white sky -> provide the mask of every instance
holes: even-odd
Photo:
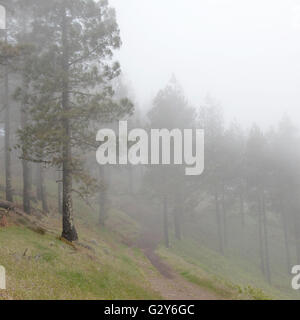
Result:
[[[278,121],[285,112],[300,123],[300,0],[110,0],[111,5],[116,8],[123,42],[123,46],[117,57],[120,61],[124,72],[133,85],[138,102],[143,106],[148,104],[160,88],[164,87],[171,76],[173,72],[183,87],[190,102],[196,107],[200,105],[208,93],[221,102],[227,119],[234,118],[246,125],[254,121],[265,127]]]

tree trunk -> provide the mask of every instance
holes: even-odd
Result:
[[[224,249],[228,246],[227,229],[227,210],[225,200],[225,187],[223,183],[222,190],[222,208],[223,226],[223,231],[224,245]]]
[[[265,276],[265,272],[264,253],[263,237],[262,220],[262,210],[261,205],[260,196],[258,193],[257,199],[258,217],[258,221],[259,245],[259,249],[260,259],[261,271]]]
[[[241,233],[241,242],[240,249],[241,247],[241,252],[244,253],[245,243],[245,212],[244,195],[244,191],[242,188],[239,193],[239,209],[240,215]]]
[[[58,172],[57,192],[58,192],[58,213],[62,215],[62,175],[60,169]]]
[[[34,181],[36,192],[36,197],[38,201],[42,201],[42,181],[40,179],[40,164],[37,164],[35,168],[35,177]]]
[[[6,191],[6,200],[10,202],[13,202],[13,193],[11,177],[11,158],[10,135],[10,114],[9,91],[9,82],[8,67],[5,63],[4,70],[4,98],[5,120],[5,173],[6,187],[5,185]],[[7,33],[5,36],[5,40],[7,43]]]
[[[48,201],[47,200],[47,194],[44,181],[44,170],[42,164],[39,164],[39,176],[38,180],[40,181],[41,190],[40,188],[41,196],[42,206],[43,210],[45,213],[49,213]]]
[[[261,197],[262,199],[262,208],[263,220],[264,238],[265,259],[266,275],[268,282],[271,283],[271,274],[269,256],[268,235],[267,218],[266,210],[265,197],[265,193],[263,189]]]
[[[72,192],[72,158],[71,141],[70,143],[71,136],[71,132],[70,121],[68,117],[68,112],[70,111],[69,98],[69,60],[68,37],[68,31],[66,11],[65,6],[62,11],[62,32],[63,54],[62,64],[63,78],[62,103],[63,115],[62,121],[63,133],[63,228],[62,237],[69,241],[74,241],[78,240],[78,237],[76,229],[74,225],[73,211]]]
[[[31,212],[31,205],[30,201],[31,197],[31,168],[30,163],[26,160],[27,156],[27,152],[26,147],[24,149],[24,146],[22,151],[23,155],[22,163],[23,179],[23,209],[25,213],[30,214]],[[21,126],[23,130],[26,126],[28,121],[27,112],[26,108],[27,104],[24,96],[21,111]],[[27,87],[25,79],[23,79],[23,90],[25,90],[25,95],[27,91],[26,88]]]
[[[169,241],[168,224],[168,200],[166,194],[163,198],[163,220],[164,218],[163,224],[164,236],[164,240],[166,248],[169,248]]]
[[[26,146],[23,146],[22,151],[23,160],[22,158],[23,183],[23,209],[25,213],[30,214],[31,212],[31,186],[32,188],[31,168],[30,164],[27,159],[28,157]],[[21,127],[23,131],[28,123],[28,114],[27,116],[28,108],[28,102],[27,98],[28,90],[28,80],[26,77],[26,60],[23,65],[24,69],[22,73],[22,84],[23,92],[21,110]],[[23,45],[25,41],[26,42],[25,38],[27,31],[26,19],[25,14],[22,19],[23,39],[22,38]]]
[[[285,206],[284,206],[282,198],[280,200],[280,210],[282,225],[284,237],[285,247],[286,258],[287,272],[289,275],[291,272],[291,265],[290,250],[289,243],[288,230],[288,226],[286,213]]]
[[[224,250],[223,239],[222,230],[221,219],[219,201],[219,197],[217,189],[217,187],[216,186],[215,193],[215,208],[216,212],[217,228],[217,236],[219,244],[219,251],[222,253],[220,254],[224,254]]]
[[[30,180],[31,180],[30,176],[31,174],[30,165],[27,160],[22,160],[23,178],[23,209],[25,213],[30,214],[31,212],[31,204],[30,200],[31,196],[31,185]]]
[[[175,237],[177,240],[181,240],[181,231],[179,219],[179,215],[178,208],[175,208],[174,215],[174,221],[175,233]]]

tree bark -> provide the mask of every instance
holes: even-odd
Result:
[[[262,206],[263,221],[264,239],[265,258],[266,276],[269,283],[271,283],[271,274],[269,256],[268,235],[267,219],[265,199],[265,193],[263,189],[261,196]]]
[[[62,175],[60,169],[58,172],[57,192],[58,192],[58,212],[61,216],[63,214],[62,211]]]
[[[38,163],[35,167],[35,172],[34,183],[36,191],[36,196],[37,200],[41,201],[42,199],[42,187],[40,177],[40,172],[39,174],[40,168]]]
[[[30,165],[27,160],[22,160],[23,178],[23,209],[25,213],[30,214],[31,212],[31,200],[30,202],[31,196],[31,185],[30,181],[31,181],[30,175],[31,175]]]
[[[174,215],[174,221],[175,233],[175,237],[177,240],[181,240],[181,230],[180,226],[179,217],[178,208],[175,208]]]
[[[62,237],[69,241],[74,241],[78,240],[77,232],[74,224],[72,194],[72,158],[71,141],[70,143],[71,135],[71,130],[70,121],[68,117],[68,112],[70,111],[69,98],[69,58],[68,39],[68,35],[67,16],[66,9],[63,4],[62,17],[62,34],[63,56],[62,62],[63,78],[62,103],[63,117],[62,121],[63,133],[63,203],[63,228]]]
[[[38,169],[39,175],[38,179],[40,182],[40,187],[42,206],[43,210],[45,213],[49,213],[48,201],[47,200],[47,194],[44,179],[44,170],[42,164],[39,164],[39,171]]]
[[[226,248],[228,244],[227,229],[227,210],[225,200],[225,186],[223,183],[222,188],[222,208],[223,226],[223,233],[224,245],[224,249]]]
[[[11,158],[10,135],[10,114],[9,91],[9,81],[8,68],[7,64],[5,64],[4,69],[4,98],[5,120],[5,175],[6,187],[5,185],[6,191],[6,200],[10,202],[13,202],[13,193],[11,177]],[[7,33],[5,36],[5,41],[7,44]]]
[[[241,247],[241,252],[244,253],[245,243],[245,206],[244,191],[242,187],[239,193],[239,209],[240,215],[241,233],[241,244],[240,249]]]
[[[258,227],[259,243],[259,247],[260,261],[261,271],[264,275],[266,274],[265,270],[264,255],[263,235],[262,220],[262,210],[261,205],[260,196],[258,193],[257,198],[258,217]]]
[[[23,157],[22,161],[23,181],[23,209],[25,213],[30,214],[31,212],[31,191],[32,185],[31,168],[30,163],[26,160],[28,155],[27,153],[26,146],[23,146],[22,151]],[[21,110],[21,127],[23,131],[28,123],[28,116],[27,114],[28,110],[28,103],[27,99],[28,89],[28,79],[26,79],[26,72],[25,74],[26,66],[26,60],[23,65],[24,69],[22,73],[22,84],[23,92]],[[22,18],[23,39],[22,41],[24,45],[27,30],[26,19],[25,14]]]
[[[24,149],[24,146],[22,151],[24,159],[22,160],[23,182],[23,209],[25,213],[30,214],[31,212],[31,200],[30,202],[31,196],[31,179],[31,168],[30,164],[26,159],[27,155],[26,146]],[[23,101],[21,111],[21,126],[23,130],[26,127],[28,120],[26,107],[27,105],[25,101]],[[24,78],[23,80],[23,90],[27,91],[26,90],[26,82]]]
[[[219,197],[217,188],[216,186],[215,193],[215,206],[217,225],[217,234],[219,246],[219,251],[222,253],[220,254],[224,254],[223,236],[222,233],[221,219],[219,201]]]
[[[287,272],[289,275],[291,272],[291,265],[290,250],[289,243],[288,230],[288,226],[286,213],[285,206],[284,206],[282,198],[280,200],[280,210],[282,225],[284,237],[285,247],[286,258]]]

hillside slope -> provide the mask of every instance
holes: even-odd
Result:
[[[7,276],[7,291],[1,292],[1,298],[8,299],[157,299],[161,296],[152,290],[145,279],[145,274],[143,269],[139,267],[139,263],[145,263],[145,259],[139,251],[122,245],[118,237],[106,230],[102,230],[101,235],[95,232],[87,231],[84,226],[79,226],[79,231],[82,236],[80,241],[73,245],[59,239],[58,217],[49,217],[42,220],[41,227],[37,227],[22,216],[11,212],[6,214],[9,226],[0,228],[0,263],[6,268]]]
[[[56,215],[43,216],[37,209],[32,216],[28,216],[13,204],[1,202],[2,206],[10,209],[0,209],[0,221],[5,220],[5,226],[0,227],[0,264],[6,268],[7,274],[7,291],[0,291],[0,299],[147,299],[218,299],[218,296],[187,281],[168,267],[171,274],[167,276],[144,255],[143,248],[138,248],[134,243],[139,231],[136,223],[123,213],[118,211],[112,211],[106,228],[100,229],[96,224],[82,223],[79,219],[78,228],[81,240],[74,244],[68,243],[59,238],[60,230],[60,217]]]
[[[0,228],[0,264],[6,268],[7,274],[7,291],[0,291],[0,299],[143,299],[204,300],[227,299],[270,299],[262,291],[245,286],[241,288],[230,281],[222,281],[206,270],[205,265],[195,267],[197,263],[189,260],[177,249],[177,245],[168,251],[160,246],[160,236],[153,231],[148,225],[143,225],[134,215],[141,215],[142,208],[130,208],[130,214],[123,204],[124,211],[119,209],[111,209],[104,229],[97,224],[97,211],[80,200],[75,198],[76,223],[80,239],[77,243],[71,244],[60,239],[61,227],[61,217],[55,212],[55,195],[49,197],[51,212],[47,217],[39,210],[40,204],[36,203],[33,215],[29,216],[23,213],[19,205],[7,203],[0,200],[0,222],[5,215],[6,225]]]

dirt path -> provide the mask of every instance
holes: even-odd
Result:
[[[151,264],[144,262],[143,268],[145,271],[147,280],[148,280],[152,289],[157,292],[166,300],[218,300],[219,298],[212,293],[194,284],[189,282],[177,273],[164,261],[154,252],[160,240],[160,236],[146,228],[142,233],[136,244],[136,246],[142,250]]]
[[[156,249],[162,240],[162,235],[160,225],[159,217],[153,215],[151,211],[143,202],[139,203],[138,198],[135,198],[134,202],[120,203],[120,208],[137,219],[142,227],[140,235],[137,241],[132,245],[142,250],[148,261],[140,262],[141,266],[145,273],[146,278],[150,284],[151,288],[158,293],[164,300],[219,300],[220,298],[213,293],[188,281],[180,275],[160,257],[155,253]]]
[[[164,277],[163,275],[157,273],[157,271],[152,269],[148,269],[146,273],[149,282],[152,289],[157,292],[161,295],[163,299],[168,300],[218,300],[218,297],[209,292],[208,292],[193,284],[188,282],[180,276],[176,274],[173,275],[172,279]]]

